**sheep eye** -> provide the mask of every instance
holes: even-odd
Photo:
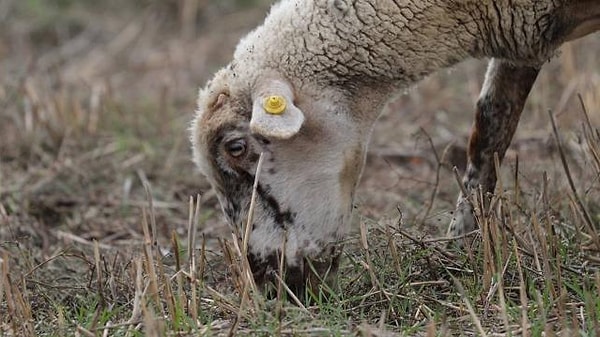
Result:
[[[246,153],[247,145],[245,140],[243,139],[236,139],[225,143],[225,149],[228,154],[232,157],[237,158],[245,154]]]

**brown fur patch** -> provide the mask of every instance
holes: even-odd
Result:
[[[210,101],[209,100],[208,106],[209,110],[214,111],[222,107],[225,102],[229,97],[229,93],[228,91],[224,91],[217,94],[215,98]]]
[[[364,153],[362,144],[358,144],[352,151],[349,151],[344,154],[344,165],[342,170],[339,175],[340,185],[342,189],[341,195],[353,199],[353,194],[361,173],[364,161]],[[352,200],[347,200],[345,204],[352,204]]]

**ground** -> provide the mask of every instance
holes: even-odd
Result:
[[[464,149],[472,120],[473,108],[485,72],[485,60],[471,60],[433,75],[390,102],[375,129],[364,175],[357,196],[358,226],[346,244],[338,285],[328,301],[316,299],[306,306],[293,301],[268,300],[248,290],[237,243],[224,225],[215,196],[191,163],[187,128],[192,117],[197,90],[230,56],[239,38],[263,19],[269,1],[143,0],[94,2],[90,0],[0,0],[0,311],[0,336],[49,336],[327,335],[387,336],[392,335],[600,335],[600,178],[600,34],[566,45],[545,67],[532,92],[516,136],[504,162],[492,211],[480,216],[483,229],[465,253],[446,248],[445,231],[459,187],[451,167],[464,165]],[[202,196],[196,208],[190,200],[198,194]],[[551,115],[559,130],[553,133]]]

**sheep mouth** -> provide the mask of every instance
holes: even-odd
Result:
[[[280,265],[281,261],[279,252],[270,254],[266,257],[259,257],[251,253],[248,254],[248,261],[255,281],[258,287],[264,291],[268,296],[273,296],[279,281],[283,280],[289,289],[300,299],[305,299],[307,294],[330,293],[333,288],[337,285],[337,277],[343,248],[342,244],[329,245],[322,253],[313,257],[304,257],[296,264],[290,265],[286,264],[282,269]],[[279,275],[282,270],[285,275]]]

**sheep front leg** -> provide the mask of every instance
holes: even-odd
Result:
[[[496,183],[496,174],[494,162],[494,153],[498,153],[498,159],[502,160],[513,136],[526,100],[541,67],[521,66],[499,59],[490,59],[484,83],[476,107],[476,114],[470,137],[468,148],[468,165],[463,179],[464,189],[468,195],[459,194],[454,216],[448,228],[448,236],[454,237],[466,234],[476,229],[476,223],[471,202],[471,196],[481,187],[484,194],[493,193]],[[488,207],[490,198],[486,195],[484,207]],[[465,243],[462,238],[456,243],[460,247]]]

